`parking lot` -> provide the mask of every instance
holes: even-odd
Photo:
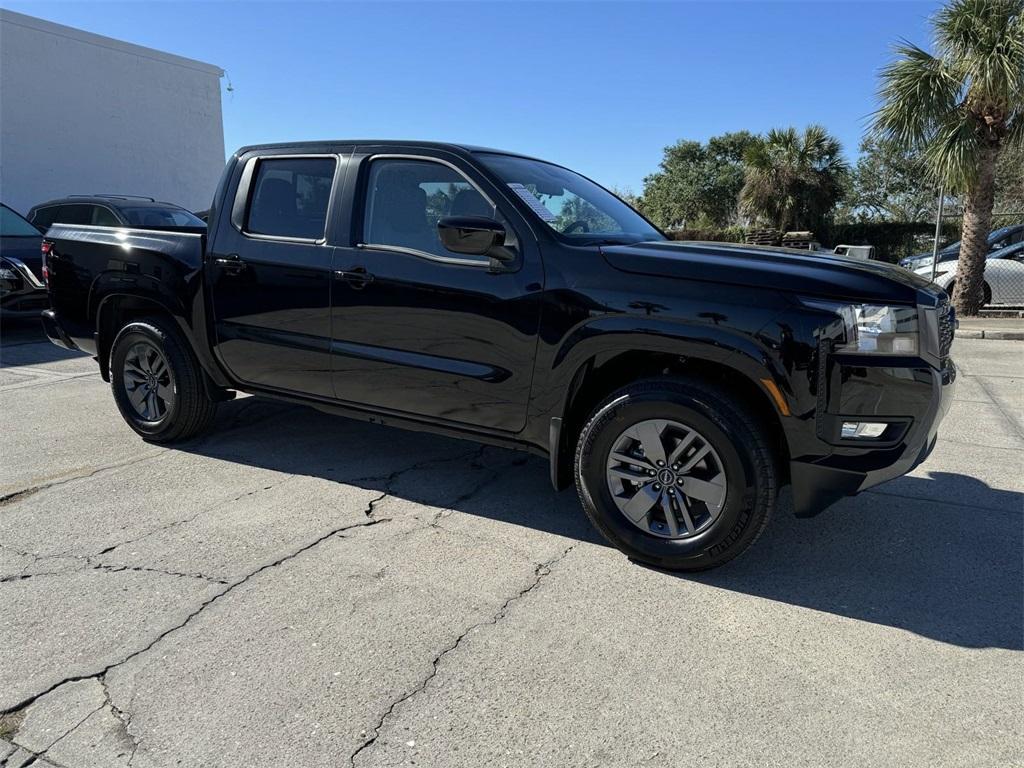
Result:
[[[958,339],[952,352],[962,368],[957,397],[931,459],[912,473],[805,520],[793,519],[786,494],[765,535],[746,556],[717,571],[682,578],[632,564],[592,532],[572,492],[552,493],[544,460],[509,451],[326,416],[314,410],[242,397],[222,407],[213,433],[170,450],[144,443],[124,425],[92,360],[53,348],[32,325],[4,329],[0,376],[2,440],[0,467],[0,756],[4,766],[241,766],[1012,766],[1024,755],[1024,577],[1022,573],[1024,342]]]

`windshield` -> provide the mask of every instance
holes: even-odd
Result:
[[[580,245],[603,243],[627,243],[665,239],[662,235],[640,215],[614,195],[591,181],[567,169],[544,162],[520,157],[489,153],[479,153],[480,159],[552,229],[569,242]]]
[[[184,209],[172,207],[145,206],[147,207],[119,207],[120,212],[128,219],[129,225],[143,227],[153,226],[170,227],[205,227],[206,223],[196,216]]]
[[[40,237],[40,231],[13,210],[4,206],[0,206],[0,236],[6,236],[25,237],[29,236],[36,237]]]

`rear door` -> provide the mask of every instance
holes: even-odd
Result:
[[[344,170],[345,154],[333,152],[302,154],[275,154],[255,154],[239,159],[237,192],[233,201],[227,201],[206,263],[215,327],[215,351],[224,366],[240,381],[258,388],[326,397],[334,395],[330,373],[330,342],[331,248],[327,243],[327,221],[334,189]]]
[[[538,246],[525,222],[493,186],[460,157],[437,150],[359,147],[353,157],[347,193],[353,197],[350,244],[339,244],[334,256],[333,320],[334,384],[337,399],[398,413],[513,433],[523,428],[530,391],[539,322],[543,273]],[[494,264],[486,257],[461,256],[444,250],[436,231],[437,219],[446,215],[487,216],[506,224],[506,244],[518,253],[511,264]]]

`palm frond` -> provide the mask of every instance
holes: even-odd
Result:
[[[983,146],[980,134],[972,122],[957,114],[952,114],[938,128],[932,140],[925,150],[925,158],[933,174],[944,182],[949,189],[966,190],[972,186],[977,177],[980,156]]]
[[[874,115],[874,127],[881,137],[892,140],[903,146],[924,145],[939,123],[945,120],[961,99],[963,84],[950,65],[912,44],[905,42],[896,47],[897,59],[882,69],[879,95],[881,105]]]
[[[1015,95],[1019,96],[1024,70],[1024,0],[954,0],[935,16],[936,46],[943,58],[957,62],[963,80],[968,83],[972,101],[983,105],[988,110],[1006,111],[1011,108]]]

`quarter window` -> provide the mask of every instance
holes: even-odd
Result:
[[[333,158],[284,158],[259,161],[252,192],[246,229],[249,233],[314,240],[324,238],[327,214],[336,163]]]
[[[427,161],[383,158],[372,162],[368,179],[364,226],[364,238],[367,244],[407,248],[442,257],[450,257],[454,255],[442,246],[437,230],[438,219],[447,216],[469,216],[496,217],[495,208],[460,173],[445,165]]]
[[[30,220],[33,224],[44,232],[54,223],[59,211],[59,206],[47,206],[38,209],[30,213]]]
[[[96,206],[93,210],[92,224],[99,226],[119,226],[120,223],[111,210],[102,206]]]

